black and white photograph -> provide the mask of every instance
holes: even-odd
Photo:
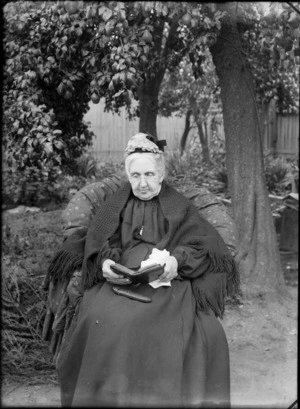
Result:
[[[298,325],[299,108],[300,28],[300,2],[64,1],[2,1],[2,47],[3,51],[2,110],[2,299],[1,407],[212,408],[258,408],[297,409]]]

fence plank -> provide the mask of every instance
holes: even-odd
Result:
[[[288,156],[292,156],[298,153],[299,145],[299,115],[277,115],[277,137],[276,152],[281,155]]]
[[[110,112],[104,112],[104,102],[100,100],[98,104],[90,103],[90,108],[84,118],[86,121],[90,122],[90,127],[96,136],[93,142],[94,149],[98,157],[103,159],[108,157],[115,160],[120,160],[123,158],[124,150],[130,137],[137,133],[139,129],[139,119],[131,120],[127,119],[125,109],[122,109],[120,115],[114,114]],[[157,121],[157,131],[159,139],[166,139],[167,143],[168,151],[175,150],[179,148],[180,139],[184,129],[185,123],[184,118],[175,117],[167,118],[158,116]]]
[[[110,112],[104,112],[104,101],[100,100],[98,104],[90,103],[90,108],[84,119],[90,122],[90,127],[96,136],[93,142],[94,149],[99,158],[103,159],[108,157],[114,160],[122,160],[125,147],[130,137],[139,131],[139,119],[128,121],[125,109],[122,109],[120,115],[114,114]],[[293,156],[298,153],[299,145],[299,115],[282,115],[276,114],[274,104],[261,107],[261,120],[263,139],[263,145],[265,149],[270,149],[275,148],[276,154],[287,156]],[[167,143],[167,151],[173,151],[179,148],[181,136],[183,132],[185,123],[185,118],[181,118],[174,116],[167,118],[158,116],[157,121],[157,131],[159,139],[166,139]],[[218,124],[217,134],[224,139],[224,129],[222,124]],[[210,123],[208,120],[208,130],[210,134]]]

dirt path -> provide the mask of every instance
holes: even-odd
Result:
[[[298,281],[298,261],[293,260],[294,264],[294,275],[287,280],[289,294],[283,305],[277,302],[268,304],[265,300],[260,298],[245,302],[241,305],[228,305],[222,323],[226,333],[229,345],[231,361],[232,408],[251,407],[289,408],[297,398],[297,343]],[[27,254],[23,259],[23,268],[31,272],[35,270],[39,273],[51,256],[56,245],[60,240],[60,211],[32,215],[8,217],[4,220],[9,224],[11,237],[18,233],[26,245],[27,238],[30,243],[21,250]],[[53,381],[53,375],[49,381],[43,377],[39,380],[38,372],[32,379],[23,379],[21,383],[6,380],[2,382],[1,403],[3,407],[60,407],[60,394],[58,384]]]
[[[238,408],[247,406],[260,408],[264,406],[275,408],[288,408],[297,398],[297,288],[289,288],[290,297],[283,306],[276,303],[267,306],[263,300],[254,300],[239,306],[228,306],[226,315],[222,323],[226,332],[230,349],[231,363],[232,406]],[[50,384],[40,384],[28,385],[9,384],[2,388],[2,405],[18,407],[60,407],[60,397],[58,385]]]

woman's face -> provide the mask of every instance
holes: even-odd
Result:
[[[135,196],[142,200],[149,200],[158,194],[160,190],[163,177],[157,168],[155,160],[149,157],[143,153],[131,161],[129,168],[129,175],[128,175],[132,190]]]

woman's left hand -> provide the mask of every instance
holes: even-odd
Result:
[[[165,259],[165,263],[164,272],[160,277],[160,281],[166,282],[171,281],[178,275],[177,271],[178,265],[178,263],[175,257],[174,256],[170,256]]]

